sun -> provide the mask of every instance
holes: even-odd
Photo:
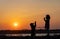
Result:
[[[18,22],[14,22],[13,24],[16,28],[18,26]]]

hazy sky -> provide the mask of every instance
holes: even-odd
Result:
[[[0,0],[0,30],[4,30],[7,29],[12,30],[16,28],[17,29],[30,29],[30,23],[36,21],[37,21],[37,25],[36,29],[44,28],[44,22],[43,18],[44,18],[46,14],[50,14],[51,18],[51,20],[50,25],[51,23],[50,28],[53,29],[59,29],[60,27],[60,0]],[[19,24],[18,28],[14,27],[13,24],[14,22],[18,22]]]

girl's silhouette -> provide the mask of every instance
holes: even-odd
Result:
[[[31,37],[34,37],[35,36],[35,32],[36,24],[36,20],[35,23],[30,23],[31,29]]]

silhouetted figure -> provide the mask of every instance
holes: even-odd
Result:
[[[46,15],[45,19],[44,17],[45,24],[45,28],[47,31],[49,37],[49,33],[50,23],[50,15]]]
[[[36,24],[36,20],[35,23],[30,23],[31,29],[31,37],[34,38],[35,36],[35,32]]]

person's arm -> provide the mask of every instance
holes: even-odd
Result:
[[[46,21],[46,18],[44,16],[44,21]]]
[[[45,22],[45,18],[44,16],[44,20]]]
[[[35,22],[35,28],[36,26],[36,20]]]

